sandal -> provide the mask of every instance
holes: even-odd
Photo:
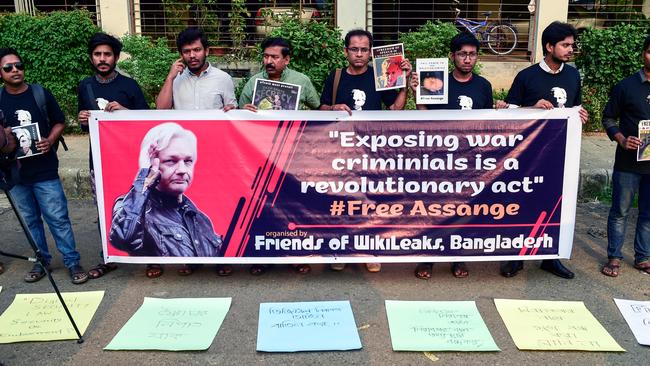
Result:
[[[177,269],[177,274],[181,276],[188,276],[194,273],[195,269],[197,269],[199,265],[195,264],[186,264]]]
[[[601,273],[607,276],[612,277],[616,277],[619,275],[620,271],[620,260],[616,259],[610,259],[607,264],[604,265],[601,270]]]
[[[151,279],[160,277],[163,273],[163,269],[161,265],[157,264],[148,264],[146,267],[145,273],[146,277]]]
[[[81,284],[86,282],[89,278],[89,277],[85,270],[79,265],[75,265],[69,268],[69,270],[72,284]]]
[[[224,265],[217,265],[216,268],[217,275],[222,277],[229,276],[233,274],[233,269],[231,265],[226,264]]]
[[[118,268],[117,264],[113,263],[105,263],[107,264],[100,263],[88,271],[88,275],[90,279],[95,279],[99,278],[108,273]]]
[[[33,268],[26,275],[24,278],[25,282],[31,283],[36,282],[45,277],[46,273],[45,269],[39,264],[38,263],[33,266]]]
[[[255,264],[250,267],[249,272],[252,275],[256,276],[260,276],[267,272],[270,269],[270,265],[262,264]]]
[[[308,264],[293,264],[291,265],[294,271],[299,274],[308,274],[310,271],[311,273],[311,266]]]
[[[637,263],[634,264],[634,268],[635,268],[646,273],[646,274],[650,274],[650,260],[647,260]]]
[[[415,273],[415,277],[421,279],[425,280],[429,280],[431,278],[432,274],[432,270],[433,264],[431,263],[421,263],[416,266]]]
[[[463,262],[456,262],[452,264],[451,269],[452,273],[455,278],[464,278],[468,277],[469,273],[465,263]]]
[[[368,272],[372,273],[376,273],[381,271],[381,263],[366,263],[366,268]]]
[[[345,269],[346,265],[346,263],[334,263],[330,264],[330,269],[333,271],[342,271]]]

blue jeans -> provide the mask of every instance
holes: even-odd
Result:
[[[67,201],[59,178],[31,184],[17,185],[12,188],[10,193],[15,202],[18,209],[25,221],[46,263],[50,263],[52,257],[49,252],[46,240],[43,223],[41,216],[45,219],[58,249],[63,256],[64,265],[68,268],[79,264],[80,256],[77,252],[71,224],[68,214]]]
[[[608,246],[607,253],[609,259],[623,259],[621,250],[624,240],[627,220],[630,208],[632,207],[634,196],[638,191],[638,205],[639,211],[634,241],[635,259],[635,264],[650,259],[650,175],[645,175],[634,173],[614,170],[612,182],[613,187],[612,200],[612,205],[609,213],[607,229],[608,235]]]

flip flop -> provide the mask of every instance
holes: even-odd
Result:
[[[467,269],[466,264],[463,262],[456,262],[452,264],[451,269],[452,273],[455,278],[464,278],[468,277],[469,273]]]
[[[146,266],[146,268],[145,273],[146,277],[151,279],[160,277],[163,273],[163,269],[161,265],[157,264],[150,264]]]
[[[432,270],[433,264],[431,263],[421,263],[417,265],[414,273],[416,278],[422,279],[425,280],[429,280],[432,276]]]
[[[88,275],[90,279],[95,279],[99,278],[108,273],[118,268],[117,264],[113,263],[105,263],[107,264],[100,263],[88,271]]]
[[[604,275],[611,277],[616,277],[619,275],[620,271],[620,261],[616,259],[612,259],[610,260],[609,260],[607,264],[606,264],[602,267],[601,272]]]
[[[267,272],[270,269],[270,265],[262,264],[255,264],[250,267],[249,272],[252,275],[256,276],[260,276]]]
[[[222,277],[229,276],[233,274],[233,269],[231,265],[225,264],[227,265],[217,265],[216,268],[217,275]]]

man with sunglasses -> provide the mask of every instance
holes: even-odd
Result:
[[[68,268],[73,284],[79,284],[87,281],[88,276],[80,265],[80,256],[77,250],[70,220],[68,214],[67,202],[58,173],[58,161],[56,153],[56,144],[65,127],[65,117],[53,96],[48,90],[43,89],[46,108],[41,109],[32,90],[34,86],[27,84],[24,78],[24,64],[16,50],[9,48],[1,48],[0,53],[1,78],[4,83],[0,107],[4,112],[7,126],[11,127],[21,125],[16,115],[28,113],[30,122],[38,124],[42,139],[35,144],[40,153],[29,158],[21,159],[17,183],[10,192],[32,235],[47,264],[52,260],[48,250],[42,218],[46,221],[58,249],[63,256],[64,265]],[[46,276],[43,268],[37,263],[24,278],[26,282],[35,282]]]
[[[448,104],[420,104],[416,106],[420,110],[453,109],[467,110],[472,109],[493,109],[492,85],[488,80],[478,75],[473,73],[480,49],[480,43],[472,33],[463,32],[454,36],[450,42],[450,57],[454,65],[454,70],[448,75]],[[415,270],[415,277],[425,280],[431,278],[433,263],[420,263]],[[452,274],[457,278],[465,278],[469,275],[465,262],[454,262],[451,268]],[[413,71],[410,85],[414,96],[419,85],[418,74]]]
[[[332,71],[326,80],[321,97],[320,110],[345,111],[352,116],[352,110],[382,110],[382,104],[389,110],[403,110],[406,104],[407,88],[379,91],[375,90],[375,81],[373,69],[369,64],[373,42],[373,37],[371,33],[362,29],[356,29],[348,32],[345,37],[345,47],[344,51],[349,65],[344,69],[337,69]],[[411,65],[408,59],[403,59],[399,65],[408,77],[411,73]],[[382,263],[366,263],[366,267],[369,272],[380,272]],[[341,271],[345,268],[345,264],[335,263],[329,267],[335,271]]]
[[[391,110],[403,110],[406,103],[407,88],[375,91],[375,82],[373,69],[369,64],[373,42],[373,37],[370,32],[360,29],[355,29],[347,33],[345,37],[345,54],[349,65],[344,69],[333,70],[326,80],[321,97],[321,110],[347,111],[351,116],[353,110],[382,110],[382,105]],[[400,66],[407,76],[411,74],[411,65],[408,59],[403,59]],[[339,81],[338,85],[334,88],[335,80]]]
[[[143,93],[136,81],[117,72],[116,67],[122,48],[121,42],[114,37],[105,33],[99,32],[92,36],[88,43],[88,49],[89,59],[96,74],[81,81],[78,87],[78,121],[83,131],[88,131],[88,120],[91,110],[101,110],[109,112],[126,109],[137,110],[149,109]],[[115,263],[100,263],[88,271],[89,277],[95,279],[117,268]],[[89,164],[93,197],[96,201],[96,195],[92,155],[90,155]]]

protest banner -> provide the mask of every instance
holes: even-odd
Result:
[[[570,258],[574,227],[579,163],[581,126],[577,109],[511,110],[356,112],[351,116],[338,112],[270,111],[144,111],[92,112],[90,128],[105,260],[112,262],[145,263],[288,263],[465,261]],[[160,138],[174,130],[182,137]]]

